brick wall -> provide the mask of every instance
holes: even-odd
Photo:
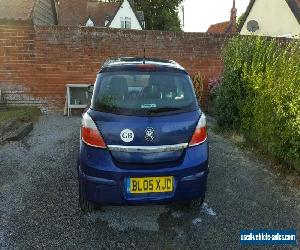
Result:
[[[38,27],[11,25],[0,25],[0,88],[23,91],[39,104],[55,111],[63,111],[67,83],[93,83],[100,66],[108,57],[127,56],[143,56],[143,49],[145,45],[147,57],[155,57],[175,60],[185,67],[191,75],[200,72],[205,76],[205,89],[207,94],[207,81],[221,74],[223,65],[220,59],[220,50],[228,38],[221,35],[209,35],[205,33],[181,33],[150,31],[130,31],[100,28],[85,28],[56,26],[52,27]]]

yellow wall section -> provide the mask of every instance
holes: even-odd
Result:
[[[289,7],[285,0],[256,0],[252,8],[240,33],[243,35],[248,35],[252,33],[247,30],[247,25],[248,21],[252,20],[256,20],[259,24],[259,29],[253,35],[276,36],[289,36],[287,35],[295,36],[300,35],[300,25]]]

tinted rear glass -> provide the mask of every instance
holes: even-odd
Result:
[[[175,113],[190,112],[198,109],[198,105],[190,78],[186,75],[181,73],[157,72],[139,72],[132,71],[128,72],[112,72],[102,73],[98,75],[94,93],[93,95],[91,108],[98,111],[126,115],[146,116],[165,115]]]

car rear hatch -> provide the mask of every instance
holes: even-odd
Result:
[[[191,112],[165,116],[151,117],[144,117],[126,116],[99,112],[91,110],[89,114],[95,122],[104,139],[105,142],[114,160],[123,163],[161,163],[175,161],[179,160],[182,157],[195,129],[200,116],[200,111]]]
[[[191,80],[186,72],[182,69],[174,66],[170,67],[158,65],[141,64],[127,65],[123,66],[115,66],[104,68],[98,75],[89,113],[101,133],[104,140],[114,159],[119,162],[126,163],[160,163],[180,160],[195,130],[201,114],[197,101]]]

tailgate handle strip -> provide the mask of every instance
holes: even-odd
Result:
[[[169,152],[182,150],[188,147],[188,143],[183,143],[181,144],[170,145],[154,146],[130,146],[112,145],[108,145],[109,150],[114,151],[122,152],[141,153],[154,153]]]

